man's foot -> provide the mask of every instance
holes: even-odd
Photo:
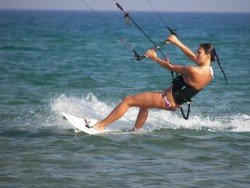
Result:
[[[97,134],[103,132],[104,132],[104,128],[102,128],[100,122],[99,124],[98,120],[94,119],[85,119],[87,118],[84,119],[85,125],[88,129],[89,127],[89,129],[93,134]]]
[[[141,130],[141,128],[137,129],[139,128],[134,127],[128,131],[131,132],[136,132],[140,130]]]

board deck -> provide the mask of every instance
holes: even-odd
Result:
[[[91,135],[102,133],[104,132],[99,132],[96,130],[92,128],[88,128],[86,125],[86,123],[84,119],[84,118],[77,117],[66,113],[62,112],[63,116],[72,126],[81,131]]]

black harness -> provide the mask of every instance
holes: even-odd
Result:
[[[200,92],[200,90],[197,90],[187,84],[186,83],[183,78],[182,75],[177,75],[177,76],[172,82],[173,86],[172,87],[172,93],[174,100],[178,105],[183,105],[181,104],[187,103],[188,105],[188,110],[186,116],[184,112],[184,111],[182,107],[180,107],[183,118],[187,120],[189,118],[189,114],[191,109],[191,98]]]

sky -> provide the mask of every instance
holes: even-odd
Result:
[[[250,0],[148,0],[154,7],[157,11],[188,12],[246,12],[250,13]],[[63,10],[88,10],[88,7],[81,1],[85,1],[92,9],[97,10],[117,10],[112,1],[113,0],[0,0],[0,9],[28,9]],[[147,0],[115,0],[122,5],[125,10],[132,11],[152,11],[152,9],[147,2]]]

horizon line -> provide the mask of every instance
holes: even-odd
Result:
[[[30,8],[1,8],[0,6],[0,11],[5,11],[3,10],[10,11],[60,11],[64,12],[71,11],[76,11],[78,12],[83,11],[87,11],[91,12],[91,10],[85,9],[44,9],[40,8],[36,9]],[[161,12],[167,13],[165,12],[174,13],[237,13],[249,14],[250,12],[246,11],[187,11],[189,10],[185,11],[176,10],[174,11],[162,10],[157,11],[163,13]],[[116,10],[105,10],[97,9],[96,12],[120,12]],[[132,12],[155,12],[152,10],[129,10]]]

